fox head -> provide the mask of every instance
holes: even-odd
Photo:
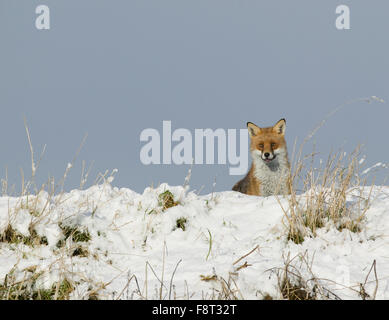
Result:
[[[284,136],[285,135],[286,123],[285,119],[281,119],[272,127],[261,128],[250,122],[247,123],[248,131],[250,136],[251,142],[250,146],[253,157],[260,157],[264,162],[269,164],[280,155],[286,154],[286,142]]]

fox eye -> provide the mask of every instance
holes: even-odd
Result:
[[[262,144],[259,144],[259,148],[262,148],[260,149],[264,148],[264,144],[260,143]]]
[[[271,143],[271,147],[274,148],[276,147],[276,143]]]

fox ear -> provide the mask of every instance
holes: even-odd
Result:
[[[286,120],[284,119],[282,119],[278,121],[273,127],[273,131],[283,136],[285,134],[286,126]]]
[[[250,137],[256,136],[257,135],[261,133],[261,129],[257,126],[254,124],[250,122],[248,122],[247,125],[248,130]]]

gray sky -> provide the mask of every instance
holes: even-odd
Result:
[[[139,159],[141,130],[154,127],[162,132],[162,120],[171,120],[173,129],[218,128],[245,128],[247,120],[267,127],[284,117],[287,121],[287,140],[291,154],[295,139],[301,140],[335,107],[349,100],[375,95],[388,101],[389,69],[389,44],[387,40],[389,1],[345,1],[205,0],[90,0],[28,1],[0,0],[0,106],[2,115],[0,129],[0,176],[4,177],[8,168],[8,185],[21,183],[20,168],[24,170],[27,179],[31,172],[30,155],[23,120],[26,116],[37,158],[45,143],[47,147],[37,174],[38,182],[43,183],[50,174],[60,179],[67,165],[73,158],[86,132],[88,137],[67,180],[66,189],[79,187],[82,159],[88,164],[94,161],[88,184],[92,183],[99,172],[118,168],[114,185],[133,189],[139,192],[153,183],[166,182],[173,185],[182,184],[190,166],[164,165],[144,166]],[[341,148],[350,153],[360,142],[365,145],[363,153],[367,155],[367,164],[386,162],[389,157],[386,128],[389,114],[388,104],[356,103],[341,110],[327,121],[315,136],[316,150],[324,160],[330,151]],[[209,192],[215,179],[217,191],[228,190],[242,177],[228,175],[228,165],[195,165],[192,172],[191,189],[205,188],[203,192]],[[335,25],[335,9],[338,4],[349,5],[351,12],[351,30],[336,30]],[[35,8],[42,3],[50,7],[51,30],[39,31],[35,28]]]

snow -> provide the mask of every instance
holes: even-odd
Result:
[[[362,173],[364,175],[368,173],[373,169],[381,167],[382,168],[387,168],[388,166],[389,165],[379,162],[374,165],[364,170]]]
[[[283,209],[288,207],[288,198],[250,196],[231,191],[217,192],[206,195],[197,195],[186,187],[163,184],[156,188],[146,188],[142,195],[127,188],[118,188],[111,185],[112,179],[107,179],[104,183],[82,190],[75,190],[54,196],[42,191],[37,196],[21,197],[0,197],[0,233],[4,233],[8,225],[24,236],[29,236],[31,223],[38,236],[47,238],[47,243],[33,246],[20,243],[0,242],[0,283],[4,282],[6,275],[11,273],[21,280],[31,268],[37,273],[42,272],[37,281],[37,286],[48,288],[65,277],[75,284],[71,299],[87,299],[91,288],[97,291],[100,299],[199,299],[217,298],[222,289],[222,282],[229,283],[238,299],[261,299],[267,294],[276,299],[282,298],[278,285],[277,272],[282,271],[288,258],[311,287],[315,282],[308,279],[316,278],[322,286],[341,299],[361,299],[359,292],[361,283],[371,296],[376,289],[376,299],[389,299],[389,187],[373,187],[372,202],[365,215],[362,231],[356,234],[344,228],[341,233],[329,224],[317,231],[316,237],[306,237],[300,245],[287,240],[286,218]],[[86,242],[75,242],[70,236],[66,240],[62,226],[77,227],[80,231],[89,233],[91,239]],[[169,189],[179,204],[164,211],[159,202],[159,195]],[[71,256],[76,246],[86,249],[89,254]],[[177,219],[186,218],[185,231],[177,226]],[[368,273],[375,259],[378,285],[373,272]],[[65,241],[63,246],[57,246],[59,240]],[[351,197],[349,201],[356,201],[357,197]],[[206,282],[204,277],[213,278]]]

